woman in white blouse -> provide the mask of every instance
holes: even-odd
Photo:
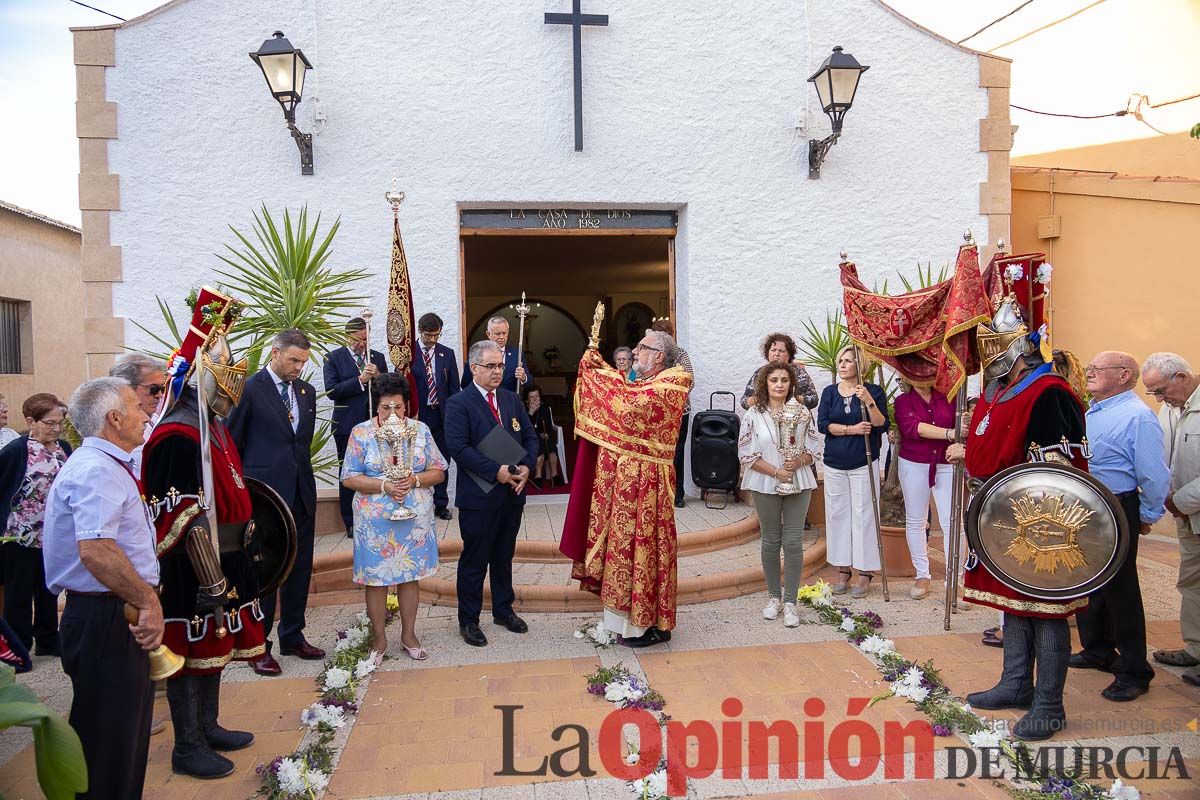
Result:
[[[749,491],[760,523],[762,562],[770,599],[762,614],[764,619],[775,620],[782,610],[785,626],[796,627],[801,622],[795,604],[803,567],[803,538],[804,523],[816,479],[810,467],[814,462],[814,455],[806,450],[791,459],[784,459],[780,452],[778,419],[788,398],[792,397],[797,380],[794,368],[787,363],[763,368],[757,377],[748,410],[742,419],[739,440],[739,457],[745,468],[741,489]],[[812,421],[810,410],[800,407],[800,420],[795,432],[795,442],[802,448],[807,440]],[[779,495],[780,482],[790,477],[796,493]],[[783,576],[781,587],[780,555],[783,551]]]

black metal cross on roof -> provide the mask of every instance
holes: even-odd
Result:
[[[573,38],[574,98],[575,151],[583,151],[582,102],[581,34],[581,29],[583,25],[608,26],[608,15],[581,14],[581,0],[572,0],[572,13],[545,13],[545,24],[568,24],[572,26]]]

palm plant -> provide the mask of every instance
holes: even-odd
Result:
[[[257,369],[274,336],[282,330],[298,328],[304,331],[319,354],[346,343],[344,323],[349,317],[346,310],[363,304],[367,298],[354,292],[351,285],[367,277],[369,273],[361,267],[338,272],[326,266],[332,241],[340,226],[340,217],[317,244],[321,215],[309,226],[307,207],[301,209],[294,223],[290,211],[285,209],[282,232],[265,205],[254,216],[254,241],[234,227],[229,227],[240,243],[240,248],[226,244],[227,254],[217,256],[228,268],[218,271],[226,288],[249,306],[231,335],[231,342],[249,341],[242,349],[246,352],[249,372]]]
[[[798,338],[799,349],[806,362],[825,369],[830,375],[832,381],[836,383],[837,377],[836,361],[838,353],[851,343],[841,310],[836,310],[832,313],[827,312],[824,328],[819,327],[811,321],[805,320],[802,324],[804,331]]]
[[[948,264],[943,264],[936,278],[934,278],[931,261],[923,267],[918,261],[917,268],[917,280],[914,285],[904,274],[898,272],[901,282],[905,288],[905,292],[911,292],[930,287],[947,279],[949,268]],[[886,280],[884,293],[886,294]]]
[[[8,664],[0,665],[0,730],[18,726],[32,728],[36,769],[39,785],[48,800],[66,800],[87,789],[87,772],[85,759],[80,741],[76,733],[64,719],[44,705],[29,687],[16,683],[14,670]]]

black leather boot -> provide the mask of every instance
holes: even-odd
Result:
[[[1035,654],[1037,674],[1032,709],[1014,726],[1013,733],[1017,738],[1028,741],[1039,741],[1047,739],[1065,728],[1066,720],[1063,697],[1071,652],[1069,627],[1066,619],[1031,619],[1035,636]]]
[[[966,700],[974,709],[993,710],[1009,708],[1030,708],[1034,699],[1033,673],[1034,669],[1034,638],[1031,618],[1012,615],[1005,613],[1003,648],[1003,671],[999,683],[992,689],[967,695]]]
[[[226,730],[218,724],[221,673],[210,674],[196,677],[200,684],[200,714],[201,726],[206,742],[213,750],[229,752],[243,749],[251,745],[255,737],[251,732]]]
[[[167,694],[175,736],[175,741],[172,753],[172,768],[175,773],[202,779],[212,779],[224,777],[233,773],[235,769],[233,762],[212,750],[205,740],[200,720],[200,676],[186,675],[170,678],[167,682]]]

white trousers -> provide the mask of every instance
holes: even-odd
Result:
[[[930,575],[926,532],[925,527],[927,523],[931,494],[935,502],[940,526],[942,530],[945,557],[948,563],[950,556],[950,531],[953,466],[949,464],[936,464],[935,486],[928,486],[929,465],[900,458],[898,462],[898,475],[904,497],[906,521],[906,539],[917,579],[930,579]],[[960,567],[966,556],[966,543],[964,535],[960,540]]]
[[[828,564],[841,567],[849,566],[861,571],[878,571],[880,567],[878,540],[871,489],[867,482],[872,475],[878,495],[879,483],[878,461],[868,466],[853,470],[841,470],[827,466],[824,470],[824,485],[827,555]]]

